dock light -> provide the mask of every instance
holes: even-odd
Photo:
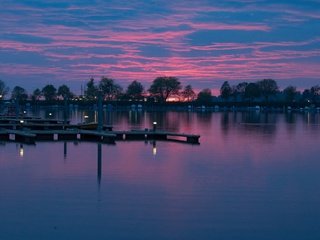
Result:
[[[153,122],[153,131],[156,131],[156,128],[157,122]]]
[[[87,119],[90,117],[88,115],[84,115],[84,118]]]
[[[22,112],[25,114],[28,112],[24,111]]]
[[[24,122],[24,120],[20,120],[20,123],[23,124]]]
[[[50,111],[49,116],[52,116],[52,113]]]

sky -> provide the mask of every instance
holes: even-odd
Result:
[[[191,84],[195,89],[219,89],[224,81],[228,81],[232,86],[243,81],[251,82],[267,78],[276,79],[281,89],[291,84],[301,89],[308,88],[320,83],[320,0],[228,0],[224,1],[214,0],[173,1],[165,0],[54,0],[1,0],[0,15],[0,78],[11,88],[17,85],[24,87],[30,92],[51,83],[57,87],[63,84],[69,85],[73,92],[80,93],[81,87],[93,76],[97,83],[103,75],[112,78],[125,88],[132,80],[140,80],[147,89],[157,76],[177,76],[183,85]]]

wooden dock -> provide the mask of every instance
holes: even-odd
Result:
[[[199,140],[200,136],[196,135],[179,133],[175,133],[162,131],[117,131],[108,131],[86,130],[77,129],[57,130],[23,130],[1,129],[0,132],[0,141],[12,141],[28,143],[34,143],[37,141],[67,141],[71,140],[76,141],[76,140],[85,141],[93,141],[113,144],[117,141],[144,140],[152,140],[175,141],[188,143],[193,144],[199,144]]]
[[[113,144],[117,141],[140,140],[152,140],[175,141],[183,142],[191,144],[199,144],[200,135],[177,133],[152,129],[124,131],[113,131],[111,126],[103,126],[101,130],[89,129],[96,125],[90,124],[77,124],[63,123],[57,120],[37,119],[0,119],[0,141],[13,141],[33,144],[37,141],[92,141]],[[85,127],[91,127],[88,129]]]
[[[51,119],[26,119],[0,118],[0,130],[1,128],[10,129],[22,129],[43,130],[57,130],[74,129],[78,129],[93,130],[97,129],[98,124],[96,123],[86,123],[72,124],[68,121],[65,122],[63,121]],[[108,125],[103,125],[101,130],[105,130],[112,131],[112,126]]]
[[[18,142],[23,142],[29,144],[34,144],[35,142],[36,135],[32,133],[24,131],[16,130],[8,130],[4,131],[1,131],[0,134],[0,139],[3,140],[3,139],[12,140]]]
[[[151,129],[149,130],[143,130],[121,131],[112,131],[116,136],[116,140],[167,140],[180,141],[189,143],[194,144],[199,144],[199,141],[200,135],[189,134],[181,133],[176,133],[158,130],[155,131]]]

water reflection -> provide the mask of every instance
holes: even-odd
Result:
[[[128,124],[131,125],[135,125],[133,126],[140,125],[143,121],[143,114],[145,114],[141,111],[130,111],[132,110],[128,111]]]
[[[64,152],[63,150],[64,156],[65,161],[67,157],[67,143],[68,142],[64,141]]]
[[[297,115],[291,112],[286,112],[285,115],[285,119],[286,123],[292,124],[296,123],[296,119]]]
[[[279,235],[291,240],[310,239],[319,239],[318,222],[320,215],[320,202],[319,148],[320,134],[319,115],[310,115],[308,124],[305,114],[289,114],[225,112],[221,113],[192,112],[188,113],[170,112],[164,113],[143,112],[131,115],[131,121],[128,111],[109,112],[110,123],[129,130],[133,126],[143,128],[146,124],[150,129],[154,120],[159,123],[166,120],[179,122],[161,125],[182,131],[186,130],[201,134],[201,145],[197,146],[161,141],[121,141],[116,145],[112,145],[89,142],[40,142],[35,146],[15,144],[10,142],[0,146],[0,227],[0,239],[89,239],[93,238],[108,239],[231,239],[279,239]],[[78,110],[78,116],[73,109],[70,116],[80,117],[84,112]],[[94,117],[94,110],[85,113]],[[294,131],[288,133],[287,129],[294,126]],[[23,148],[23,156],[19,155]]]
[[[24,157],[24,149],[22,144],[20,144],[19,151],[19,153],[20,157]]]
[[[209,112],[199,112],[195,113],[197,114],[197,121],[202,125],[208,127],[210,127],[212,123],[212,118],[213,114]]]
[[[153,125],[153,122],[157,122],[157,128],[160,129],[165,129],[171,131],[179,131],[180,127],[180,122],[178,117],[178,113],[174,112],[160,111],[149,112],[148,125],[151,126]]]
[[[101,143],[98,143],[97,146],[97,177],[99,189],[100,189],[101,184],[102,172],[102,156]]]
[[[277,126],[279,122],[279,118],[275,114],[254,112],[236,113],[238,112],[221,112],[220,115],[220,123],[221,133],[226,136],[231,132],[232,135],[235,132],[239,132],[239,134],[246,134],[250,133],[252,135],[256,135],[260,137],[262,136],[267,138],[271,138],[275,136],[277,132]]]
[[[106,125],[112,125],[114,121],[113,120],[113,114],[110,113],[110,111],[104,111],[104,121]]]
[[[289,135],[290,133],[290,135],[295,133],[296,129],[297,115],[291,112],[287,112],[286,114],[285,112],[285,117],[286,129],[288,133]]]
[[[313,124],[318,124],[320,123],[319,118],[319,114],[315,114],[311,112],[308,112],[304,113],[304,121],[308,124],[315,125]]]
[[[143,128],[152,126],[152,122],[156,120],[159,124],[159,128],[165,129],[178,130],[182,128],[181,123],[183,123],[183,128],[189,129],[194,123],[196,121],[203,125],[210,127],[212,123],[212,118],[213,116],[222,114],[221,122],[223,123],[224,127],[228,127],[228,123],[253,123],[276,124],[279,122],[279,118],[282,114],[267,112],[254,111],[244,112],[224,112],[220,113],[204,112],[189,112],[155,111],[110,111],[104,110],[104,124],[122,127],[123,126],[141,127]],[[297,117],[303,116],[304,122],[310,124],[319,124],[319,114],[310,112],[303,113],[287,112],[289,113],[284,113],[286,117],[285,120],[289,123],[294,123]],[[90,109],[79,109],[75,108],[75,109],[70,110],[71,121],[81,121],[84,117],[82,116],[88,116],[87,121],[96,121],[96,111],[94,108]],[[231,119],[229,114],[233,115]],[[55,115],[59,115],[56,112]]]
[[[223,133],[226,134],[228,133],[228,130],[230,126],[229,119],[229,113],[227,112],[225,112],[221,114],[221,128]]]

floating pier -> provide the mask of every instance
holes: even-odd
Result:
[[[35,142],[36,135],[32,133],[24,131],[16,130],[11,130],[7,129],[9,130],[1,130],[0,133],[0,139],[10,141],[10,140],[18,142],[23,142],[29,144],[34,144]]]
[[[195,144],[199,144],[199,141],[200,135],[187,134],[183,133],[175,133],[164,131],[148,129],[147,130],[143,130],[121,131],[112,131],[116,136],[116,140],[168,140],[177,141]]]
[[[122,131],[113,131],[112,126],[108,126],[104,125],[99,128],[97,123],[77,124],[63,123],[58,120],[38,119],[0,119],[0,141],[12,141],[33,144],[37,141],[92,141],[113,144],[117,141],[140,140],[152,140],[175,141],[193,144],[199,144],[200,135],[180,133],[176,133],[158,130],[154,127],[153,129]]]

